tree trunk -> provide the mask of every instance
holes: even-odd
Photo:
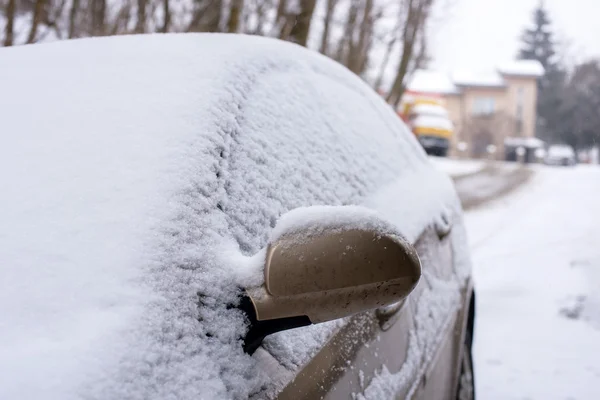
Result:
[[[329,42],[330,27],[337,3],[337,0],[327,0],[326,9],[323,32],[321,39],[320,52],[323,54],[327,54]]]
[[[77,15],[80,3],[79,0],[73,0],[72,3],[71,8],[69,12],[69,17],[68,38],[70,39],[76,37],[76,27]]]
[[[91,7],[92,5],[92,26],[91,32],[93,36],[101,36],[105,34],[106,5],[106,0],[92,0]]]
[[[413,54],[414,47],[419,33],[421,30],[421,26],[425,20],[426,12],[431,0],[408,0],[408,8],[405,27],[403,31],[403,48],[397,75],[387,98],[388,102],[396,108],[399,104],[405,88],[405,80]]]
[[[275,31],[274,36],[276,36],[283,40],[287,40],[291,32],[293,25],[290,17],[287,12],[287,0],[280,0],[278,4],[276,16],[274,29]]]
[[[135,30],[136,33],[144,33],[146,29],[146,12],[147,0],[137,0],[137,18]]]
[[[27,43],[30,44],[35,42],[39,25],[41,21],[44,8],[45,4],[45,0],[36,0],[34,7],[34,11],[33,13],[31,26],[27,40]]]
[[[117,13],[115,17],[111,27],[108,31],[108,35],[116,35],[125,33],[128,31],[128,27],[131,16],[131,4],[129,1],[125,1]]]
[[[354,46],[354,32],[356,24],[358,9],[357,1],[353,0],[350,5],[350,9],[349,9],[343,36],[340,40],[340,42],[338,46],[336,60],[346,66],[348,66],[352,57]]]
[[[8,0],[5,12],[6,20],[4,46],[12,46],[14,39],[14,21],[16,6],[16,0]]]
[[[241,12],[243,8],[243,0],[232,0],[227,27],[228,33],[234,33],[238,31]]]
[[[393,36],[387,44],[378,75],[374,85],[374,90],[379,90],[382,85],[384,76],[394,47],[398,39],[397,35],[396,30],[393,32]]]
[[[205,13],[209,16],[206,24],[202,30],[208,32],[221,32],[220,26],[220,22],[222,14],[223,2],[222,0],[212,0],[209,5],[206,9]]]
[[[300,12],[296,16],[296,22],[292,28],[290,34],[290,40],[294,42],[303,46],[306,46],[310,30],[310,27],[314,10],[316,4],[316,0],[300,0]]]
[[[170,27],[171,13],[170,7],[169,0],[163,0],[163,12],[164,16],[163,25],[161,29],[161,32],[166,33],[168,32]]]
[[[365,0],[363,10],[362,23],[360,24],[358,42],[354,49],[353,66],[352,71],[359,75],[361,75],[365,70],[368,59],[368,53],[372,36],[373,20],[373,0]]]

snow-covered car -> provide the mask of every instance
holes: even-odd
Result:
[[[473,397],[471,346],[475,310],[470,261],[460,204],[449,177],[435,169],[412,134],[383,100],[355,75],[326,57],[289,43],[249,36],[201,34],[170,34],[80,40],[0,49],[0,166],[0,361],[0,399],[237,399],[394,398],[449,399]]]
[[[548,147],[545,156],[545,163],[548,165],[554,165],[571,166],[576,164],[576,154],[572,147],[567,145],[552,145]]]

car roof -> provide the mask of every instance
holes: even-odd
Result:
[[[151,398],[178,397],[245,397],[269,380],[238,345],[245,322],[240,314],[226,309],[227,301],[235,301],[240,285],[261,283],[260,258],[252,257],[265,244],[278,216],[294,207],[315,204],[360,204],[380,210],[412,241],[441,208],[457,202],[449,180],[433,170],[422,150],[394,113],[367,85],[341,66],[322,56],[286,42],[240,35],[170,34],[81,40],[1,49],[0,120],[3,124],[0,173],[4,193],[0,198],[0,263],[3,267],[0,284],[0,355],[9,369],[0,374],[0,398],[56,397]],[[270,350],[292,369],[306,360],[340,322],[274,337]]]

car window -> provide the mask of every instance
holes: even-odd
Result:
[[[281,214],[296,207],[320,204],[333,205],[360,204],[362,200],[404,173],[412,171],[416,164],[423,164],[425,159],[417,143],[397,117],[377,96],[361,89],[363,84],[359,81],[352,87],[310,69],[273,72],[261,77],[249,91],[229,147],[224,152],[226,198],[219,204],[226,216],[232,233],[244,253],[252,254],[265,245],[270,231]],[[340,321],[285,332],[271,337],[265,343],[285,366],[292,368],[302,364],[313,349],[318,348]],[[263,132],[272,132],[268,137]]]

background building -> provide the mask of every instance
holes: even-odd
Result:
[[[537,80],[545,71],[539,62],[531,60],[518,60],[499,66],[495,72],[487,74],[457,73],[451,78],[438,72],[421,70],[416,72],[409,86],[410,90],[440,94],[444,98],[446,107],[454,126],[454,134],[451,140],[449,155],[471,157],[488,157],[500,159],[514,158],[514,151],[518,145],[530,148],[531,153],[543,143],[535,138],[537,96],[538,92]]]

